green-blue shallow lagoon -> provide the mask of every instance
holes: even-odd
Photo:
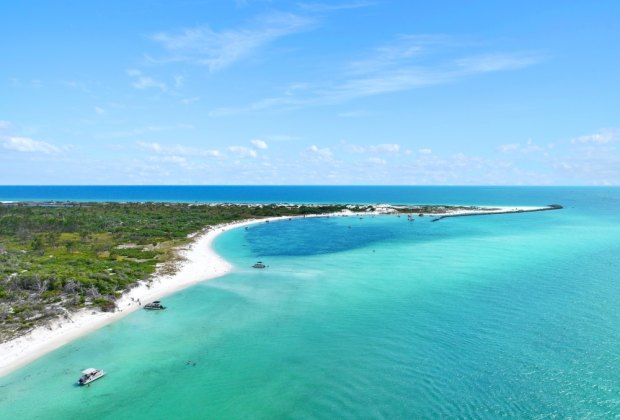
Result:
[[[311,218],[260,224],[226,233],[216,240],[216,249],[236,266],[234,273],[196,286],[163,299],[169,309],[161,312],[138,312],[58,350],[0,380],[0,419],[41,419],[304,418],[424,418],[447,417],[482,418],[613,417],[620,414],[620,189],[575,189],[578,193],[562,192],[562,197],[551,195],[541,205],[558,202],[567,206],[564,210],[536,213],[454,218],[432,223],[428,217],[409,222],[405,216]],[[81,368],[103,367],[109,374],[89,387],[74,386]],[[270,267],[260,271],[249,267],[259,259]]]

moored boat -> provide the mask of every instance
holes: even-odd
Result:
[[[266,268],[266,265],[260,261],[259,261],[252,266],[254,268]]]
[[[152,301],[154,302],[147,303],[144,307],[144,309],[149,310],[162,310],[166,309],[166,307],[162,305],[160,301]]]
[[[78,380],[78,385],[82,386],[90,383],[102,377],[106,374],[102,369],[88,368],[81,372],[82,376]]]

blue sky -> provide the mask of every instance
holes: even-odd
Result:
[[[400,184],[493,185],[620,185],[620,24],[619,1],[418,1],[411,0],[273,1],[259,0],[42,1],[24,0],[0,4],[0,184]]]

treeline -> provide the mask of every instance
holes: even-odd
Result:
[[[330,205],[321,206],[245,205],[201,205],[158,203],[105,203],[70,206],[0,206],[0,341],[5,341],[51,318],[85,306],[95,306],[105,310],[114,310],[116,298],[137,281],[148,278],[154,272],[158,263],[173,264],[175,255],[174,249],[188,241],[187,236],[208,226],[251,218],[315,214],[342,211],[346,206]],[[365,207],[357,207],[352,210],[364,211]]]

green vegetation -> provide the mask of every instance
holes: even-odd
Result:
[[[73,310],[89,306],[105,311],[115,311],[115,299],[139,280],[147,279],[155,272],[157,263],[170,263],[174,261],[176,248],[189,241],[188,235],[211,225],[251,218],[302,215],[342,211],[346,206],[327,205],[323,206],[243,205],[203,205],[156,203],[104,203],[98,204],[53,203],[44,205],[24,204],[17,206],[0,206],[0,341],[6,341],[54,318],[67,315]],[[365,211],[366,207],[349,207],[354,211]]]

